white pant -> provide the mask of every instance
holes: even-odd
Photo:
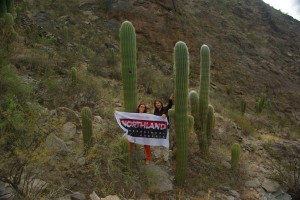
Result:
[[[168,161],[169,159],[169,148],[168,148],[161,146],[154,146],[153,151],[154,157],[159,158],[163,157],[164,161]]]

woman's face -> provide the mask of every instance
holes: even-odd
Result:
[[[144,113],[146,108],[147,107],[143,104],[139,105],[139,109],[138,107],[139,113]]]
[[[158,109],[159,109],[163,106],[162,105],[160,101],[156,101],[155,103],[155,107]]]

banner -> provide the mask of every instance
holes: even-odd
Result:
[[[125,135],[130,142],[139,144],[144,145],[159,146],[163,146],[169,148],[169,139],[168,122],[167,118],[163,118],[163,117],[145,113],[132,113],[115,111],[115,117],[120,127],[125,131]]]

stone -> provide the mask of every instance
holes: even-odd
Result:
[[[85,195],[79,192],[73,192],[75,193],[71,194],[70,198],[71,196],[71,200],[86,200],[86,199]]]
[[[268,179],[265,178],[262,183],[262,186],[267,192],[271,193],[276,192],[279,188],[280,186],[278,182]]]
[[[65,154],[69,152],[68,148],[67,147],[67,146],[64,141],[57,137],[55,134],[51,133],[47,138],[45,144],[45,148],[50,151],[52,151],[58,153]]]
[[[101,198],[101,200],[120,200],[120,198],[116,195],[110,195],[104,198]]]
[[[169,174],[168,173],[168,172],[159,166],[152,164],[145,166],[145,168],[149,185],[149,191],[154,192],[160,193],[168,191],[173,190],[173,184]]]
[[[94,190],[89,196],[91,200],[100,200],[100,199],[96,193],[95,192]]]
[[[73,139],[76,133],[76,126],[75,124],[71,122],[68,122],[64,124],[63,127],[63,138],[68,140]]]
[[[245,182],[245,186],[249,188],[256,188],[260,186],[261,185],[258,179],[256,177],[255,179],[248,181]]]

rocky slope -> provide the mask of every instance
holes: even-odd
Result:
[[[300,22],[269,7],[260,0],[248,2],[236,0],[225,1],[221,0],[161,0],[128,0],[102,1],[90,0],[82,1],[76,0],[61,2],[55,1],[15,1],[21,8],[21,17],[17,30],[20,36],[15,53],[9,60],[19,69],[23,82],[35,84],[35,96],[49,115],[45,122],[44,132],[48,134],[45,144],[46,153],[41,150],[39,168],[35,170],[41,179],[49,183],[48,189],[52,192],[48,195],[48,199],[80,199],[95,191],[100,197],[117,193],[126,197],[161,199],[269,199],[284,196],[289,200],[291,192],[286,190],[286,183],[270,180],[273,170],[272,165],[275,161],[267,148],[286,155],[285,149],[291,149],[295,152],[299,152],[299,140],[292,141],[286,140],[289,136],[291,123],[300,126],[300,67]],[[178,188],[172,185],[175,169],[175,157],[171,158],[169,167],[155,159],[152,165],[148,168],[140,164],[143,158],[139,157],[136,168],[136,176],[129,178],[111,164],[116,164],[113,144],[117,137],[111,133],[121,132],[113,121],[113,110],[122,108],[122,88],[119,71],[119,45],[118,32],[120,25],[125,20],[130,20],[136,28],[138,49],[138,67],[144,74],[139,83],[139,94],[149,103],[156,98],[167,94],[154,93],[155,89],[142,83],[150,80],[157,83],[158,90],[171,91],[171,84],[173,69],[173,47],[178,40],[185,41],[189,48],[191,69],[190,80],[191,88],[197,88],[199,83],[199,49],[202,44],[207,44],[211,48],[212,66],[211,100],[217,111],[217,119],[213,143],[208,158],[199,156],[197,140],[195,135],[191,135],[190,146],[189,166],[185,188]],[[86,156],[80,152],[81,140],[80,110],[83,105],[93,107],[96,144],[91,153]],[[233,142],[239,142],[243,150],[240,170],[237,175],[230,172],[230,147]],[[165,175],[166,191],[157,190],[157,181],[152,186],[148,180],[146,190],[140,182],[150,171],[150,175],[156,173]],[[76,66],[85,80],[83,88],[68,88],[68,74],[72,66]],[[258,115],[254,113],[256,100],[261,93],[266,94],[270,104],[267,114]],[[248,109],[244,117],[238,116],[231,120],[227,115],[228,109],[237,110],[240,99],[247,101]],[[277,121],[267,115],[288,115],[288,122]],[[250,132],[245,121],[255,124],[255,134]],[[96,77],[84,76],[87,71]],[[123,188],[131,189],[127,194]]]

